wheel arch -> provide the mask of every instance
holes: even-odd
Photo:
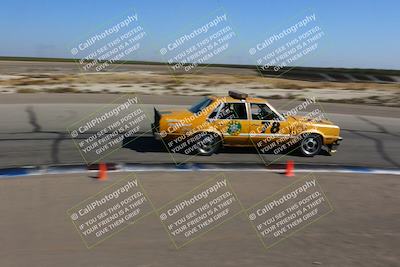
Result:
[[[316,134],[320,136],[322,141],[322,144],[325,145],[325,138],[324,134],[320,131],[315,129],[311,130],[306,130],[300,133],[298,136],[301,136],[305,134],[311,135],[309,134]]]
[[[205,128],[207,129],[201,129],[197,130],[191,134],[194,135],[205,132],[208,133],[214,133],[218,135],[222,142],[224,140],[223,137],[222,133],[216,129],[210,128]]]

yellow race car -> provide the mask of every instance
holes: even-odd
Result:
[[[318,154],[323,146],[327,147],[330,152],[334,152],[342,139],[339,135],[340,128],[321,116],[320,112],[314,110],[302,116],[288,112],[281,114],[264,99],[258,98],[251,98],[246,94],[235,91],[229,91],[229,96],[214,96],[206,97],[188,109],[169,111],[159,111],[154,108],[154,121],[152,127],[155,138],[162,141],[170,152],[189,154],[210,155],[218,151],[221,146],[246,147],[256,147],[260,153],[278,153],[296,148],[305,156],[313,156]]]

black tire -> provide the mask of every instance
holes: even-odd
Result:
[[[322,138],[320,135],[316,134],[305,134],[300,142],[300,145],[299,150],[303,156],[310,157],[312,157],[320,153],[320,152],[322,148]]]
[[[202,135],[197,144],[197,149],[198,155],[205,156],[209,156],[217,152],[219,149],[221,145],[221,139],[218,134],[214,133],[199,133],[199,135]]]

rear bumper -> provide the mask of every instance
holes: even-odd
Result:
[[[152,133],[155,139],[157,140],[161,140],[161,135],[158,131],[158,127],[153,123],[151,124],[152,132]]]

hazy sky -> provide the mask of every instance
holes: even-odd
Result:
[[[82,39],[106,28],[133,11],[137,13],[141,24],[147,34],[141,45],[141,49],[129,58],[136,60],[161,61],[166,59],[159,53],[160,49],[183,34],[189,32],[199,26],[216,12],[227,14],[229,24],[236,35],[225,52],[214,58],[212,62],[242,64],[256,64],[255,59],[249,54],[248,50],[272,34],[281,31],[307,14],[316,14],[317,25],[323,29],[324,35],[315,54],[306,58],[296,64],[306,66],[378,68],[400,69],[400,1],[374,1],[370,0],[346,1],[307,1],[303,0],[283,1],[235,1],[231,0],[165,1],[92,0],[40,1],[2,0],[0,11],[0,56],[70,57],[72,57],[71,50]]]

